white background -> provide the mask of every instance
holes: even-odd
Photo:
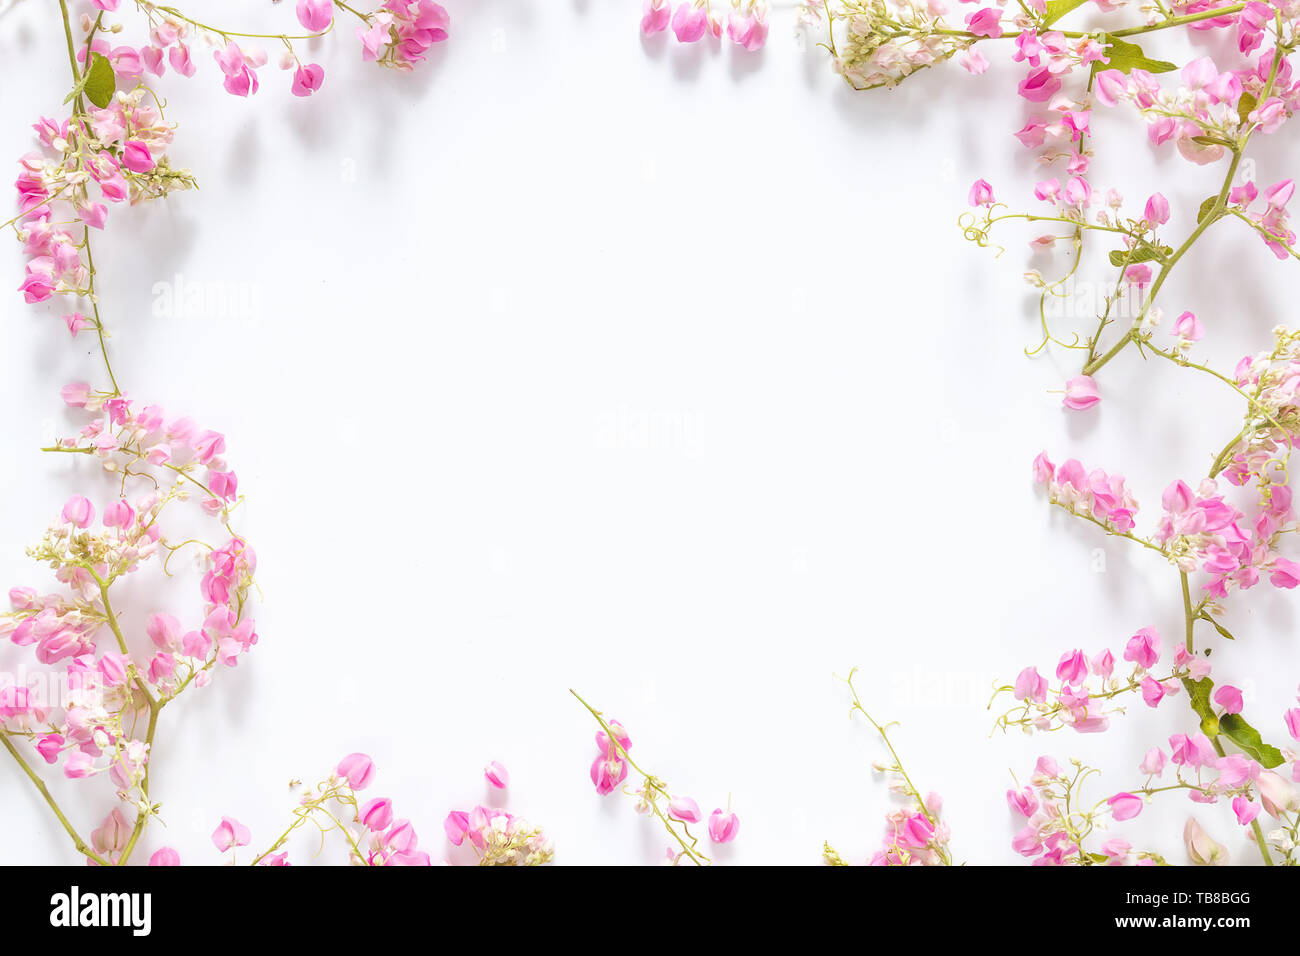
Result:
[[[877,845],[889,795],[868,766],[881,749],[833,676],[861,666],[860,690],[876,718],[902,721],[895,739],[915,780],[944,794],[957,860],[1016,863],[1004,790],[1043,752],[1083,758],[1108,770],[1096,798],[1137,785],[1140,753],[1189,725],[1181,699],[1153,714],[1141,705],[1102,737],[990,735],[989,687],[1033,662],[1047,674],[1064,648],[1114,648],[1151,623],[1173,640],[1182,628],[1176,573],[1048,507],[1028,477],[1038,450],[1128,474],[1151,528],[1167,481],[1201,476],[1242,412],[1222,384],[1128,353],[1104,371],[1099,409],[1067,416],[1052,390],[1077,369],[1077,355],[1023,356],[1038,340],[1025,271],[1030,233],[1004,232],[1001,257],[965,242],[955,222],[977,175],[1021,208],[1038,173],[1012,134],[1026,118],[1005,63],[976,79],[950,64],[889,93],[853,94],[831,73],[823,53],[793,39],[793,9],[776,9],[769,48],[759,55],[638,35],[638,3],[451,0],[452,38],[410,77],[362,64],[350,28],[312,49],[327,75],[320,95],[298,101],[272,61],[251,101],[225,95],[210,54],[196,50],[199,75],[158,84],[180,129],[170,156],[195,172],[203,189],[115,215],[96,252],[117,373],[131,394],[224,431],[246,501],[235,522],[260,554],[259,645],[241,666],[165,712],[156,749],[155,788],[167,829],[150,829],[146,852],[169,843],[191,864],[219,861],[207,837],[223,813],[240,818],[265,846],[290,819],[289,778],[319,779],[348,751],[371,752],[388,793],[440,859],[444,813],[487,798],[481,766],[498,758],[514,776],[505,805],[550,829],[563,864],[656,863],[666,840],[620,796],[597,797],[587,778],[596,727],[569,687],[631,728],[634,758],[710,810],[732,798],[742,837],[715,855],[725,863],[817,863],[824,838],[859,861]],[[50,461],[37,446],[72,427],[56,392],[66,380],[103,377],[89,338],[70,343],[58,314],[3,295],[0,559],[5,584],[52,582],[22,554],[71,492],[116,493],[88,462]],[[1291,275],[1249,234],[1222,223],[1165,287],[1165,315],[1196,307],[1209,333],[1202,351],[1223,365],[1265,345]],[[0,157],[32,149],[29,123],[59,111],[69,72],[55,4],[25,0],[0,10]],[[1276,740],[1295,682],[1293,597],[1262,586],[1232,613],[1241,641],[1222,655],[1220,675],[1252,690],[1251,712]],[[1152,155],[1134,124],[1100,119],[1095,188],[1120,187],[1136,210],[1157,185],[1171,198],[1179,240],[1223,173]],[[8,815],[5,862],[75,862],[75,854],[27,783],[11,767],[0,775]],[[177,279],[249,293],[253,309],[156,316],[155,286]],[[1179,833],[1191,805],[1174,795],[1117,832],[1183,862]],[[233,29],[297,30],[289,3],[191,4]],[[112,806],[105,786],[57,782],[85,832]],[[1250,855],[1223,807],[1197,812],[1241,859]],[[126,620],[138,631],[154,604],[147,583],[133,591]],[[23,258],[13,241],[0,246],[2,273],[17,287]],[[1259,179],[1282,178],[1280,141],[1261,153]],[[176,585],[194,602],[193,575]]]

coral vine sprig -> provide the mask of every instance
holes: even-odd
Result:
[[[574,691],[569,692],[592,714],[602,729],[595,736],[598,753],[590,768],[590,776],[598,794],[606,795],[617,789],[634,769],[641,778],[641,785],[633,791],[624,786],[624,792],[637,798],[636,811],[659,820],[676,845],[667,849],[666,862],[678,866],[684,861],[703,866],[711,864],[711,859],[699,849],[699,838],[690,833],[689,826],[705,820],[699,804],[689,796],[671,793],[666,782],[637,765],[628,754],[632,741],[624,726],[615,719],[605,717]],[[714,843],[725,843],[735,839],[739,829],[739,820],[729,807],[725,810],[718,808],[710,815],[707,830]]]
[[[237,475],[226,461],[223,434],[128,397],[110,362],[92,238],[107,229],[113,207],[161,199],[195,186],[194,175],[171,164],[170,151],[178,128],[163,116],[163,101],[151,84],[169,71],[183,77],[195,75],[194,44],[210,45],[227,91],[240,97],[256,93],[266,54],[245,41],[268,38],[286,47],[282,67],[295,70],[291,90],[302,97],[320,89],[324,71],[298,60],[294,43],[331,32],[336,8],[360,19],[361,58],[407,71],[447,35],[448,13],[432,0],[389,0],[371,14],[328,0],[299,0],[295,13],[308,34],[257,34],[208,25],[171,6],[132,0],[148,38],[143,44],[117,42],[127,27],[116,20],[121,0],[96,0],[75,27],[68,0],[58,2],[72,82],[64,118],[41,117],[33,127],[39,148],[21,157],[16,187],[19,213],[8,221],[28,260],[19,290],[28,304],[67,300],[63,322],[72,336],[94,333],[108,382],[107,388],[76,381],[61,389],[64,403],[90,416],[76,436],[62,439],[44,451],[88,456],[118,481],[118,496],[99,511],[87,496],[72,496],[29,554],[51,569],[62,590],[46,593],[23,586],[9,591],[11,611],[0,617],[0,636],[33,653],[40,670],[0,688],[0,741],[82,854],[94,865],[124,865],[131,859],[149,822],[162,814],[150,795],[154,743],[163,710],[184,693],[208,685],[217,667],[233,667],[259,640],[249,609],[257,556],[229,520],[240,499]],[[168,573],[172,554],[195,549],[202,569],[199,608],[188,622],[160,609],[149,615],[142,635],[130,634],[115,603],[120,583],[153,561]],[[37,766],[58,766],[69,779],[108,778],[120,802],[86,841],[53,797]],[[361,811],[352,795],[359,780],[341,769],[308,798],[292,828],[341,808]],[[416,845],[408,825],[354,841],[354,855],[368,862],[407,862]],[[249,842],[247,828],[226,817],[213,836],[222,852]],[[213,541],[178,517],[177,507],[188,502],[221,529]],[[176,851],[163,847],[149,860],[158,866],[179,863]],[[276,862],[270,850],[258,862]]]
[[[843,680],[852,698],[849,717],[860,713],[871,725],[889,752],[890,761],[874,763],[873,768],[890,778],[889,789],[905,801],[905,806],[886,815],[882,847],[869,860],[870,865],[898,866],[919,865],[953,865],[949,847],[950,833],[947,823],[941,819],[942,799],[935,791],[923,796],[908,774],[889,736],[891,724],[879,725],[865,709],[853,682],[858,668],[853,668]],[[827,841],[823,847],[823,860],[827,865],[838,866],[850,865]]]
[[[942,0],[830,0],[806,5],[804,21],[822,24],[835,69],[854,88],[890,87],[951,57],[976,76],[988,68],[985,52],[1004,51],[1021,72],[1015,94],[1031,106],[1029,121],[1013,134],[1047,171],[1031,189],[1039,208],[1017,212],[994,195],[1005,191],[980,178],[971,186],[960,225],[969,240],[989,247],[993,231],[1018,222],[1042,231],[1029,244],[1040,254],[1064,248],[1068,259],[1054,280],[1035,270],[1026,276],[1038,291],[1041,337],[1030,356],[1053,346],[1082,355],[1082,369],[1064,384],[1062,403],[1069,414],[1086,414],[1103,400],[1098,374],[1127,349],[1212,377],[1246,405],[1242,429],[1214,454],[1204,480],[1168,484],[1155,528],[1139,532],[1138,502],[1121,476],[1068,460],[1059,467],[1040,454],[1032,469],[1053,505],[1159,555],[1177,571],[1186,633],[1163,669],[1156,668],[1164,652],[1155,628],[1141,628],[1120,651],[1127,669],[1108,648],[1091,655],[1077,648],[1060,655],[1054,683],[1030,666],[996,692],[1019,701],[997,719],[1001,728],[1103,732],[1133,699],[1153,708],[1184,693],[1196,728],[1169,740],[1177,780],[1158,785],[1167,757],[1155,746],[1142,763],[1147,782],[1085,810],[1077,789],[1096,772],[1077,763],[1072,775],[1042,761],[1029,786],[1008,796],[1030,822],[1012,844],[1041,863],[1161,862],[1118,838],[1093,851],[1083,845],[1101,819],[1130,820],[1157,791],[1182,790],[1202,804],[1229,798],[1240,825],[1248,827],[1265,863],[1291,862],[1295,843],[1295,753],[1272,745],[1245,717],[1242,691],[1212,678],[1207,649],[1197,652],[1196,626],[1210,625],[1209,639],[1236,639],[1220,621],[1227,599],[1265,580],[1276,589],[1300,585],[1300,567],[1282,544],[1298,528],[1289,483],[1289,460],[1298,432],[1296,333],[1279,325],[1270,349],[1244,359],[1228,372],[1192,357],[1211,324],[1185,306],[1166,324],[1163,291],[1171,274],[1220,220],[1245,225],[1279,261],[1298,259],[1287,210],[1296,190],[1292,178],[1257,186],[1245,157],[1256,136],[1276,136],[1300,104],[1300,89],[1292,63],[1300,35],[1300,9],[1291,3],[1185,3],[1145,5],[1077,0],[996,2],[968,11]],[[1220,164],[1210,194],[1193,209],[1177,211],[1160,192],[1134,207],[1117,190],[1093,183],[1093,117],[1104,110],[1134,110],[1153,150],[1173,149],[1196,167]],[[1100,244],[1112,272],[1103,283],[1092,327],[1063,332],[1053,327],[1060,303],[1074,304],[1085,246]],[[1174,63],[1149,55],[1139,44],[1174,29],[1228,34],[1236,50]],[[1189,859],[1202,864],[1226,863],[1227,853],[1194,818],[1184,829]],[[1106,29],[1065,29],[1075,10],[1095,8],[1109,16]],[[1253,491],[1253,504],[1242,506],[1218,478]],[[1258,820],[1261,810],[1279,825],[1265,836]],[[1293,738],[1297,728],[1289,710],[1285,721]]]
[[[730,0],[730,10],[725,17],[714,10],[715,3],[720,8],[725,7],[724,0],[679,0],[675,8],[671,0],[643,0],[643,13],[640,26],[642,34],[649,36],[671,29],[677,40],[683,43],[695,43],[707,35],[718,40],[725,34],[731,42],[749,52],[760,50],[766,42],[769,31],[769,12],[766,0]]]

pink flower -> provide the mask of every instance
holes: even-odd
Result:
[[[251,840],[251,834],[247,827],[231,817],[222,817],[221,822],[214,831],[211,838],[214,844],[220,852],[224,853],[235,847],[248,845]]]
[[[463,811],[451,811],[444,821],[444,831],[449,841],[455,846],[461,846],[469,832],[469,814]]]
[[[682,796],[674,796],[670,801],[668,807],[668,816],[686,823],[699,823],[703,817],[697,802],[690,797]]]
[[[750,52],[756,51],[764,45],[768,35],[769,27],[765,9],[755,4],[748,13],[742,14],[739,9],[734,10],[728,15],[727,28],[728,38]]]
[[[291,91],[294,96],[304,97],[312,95],[315,91],[319,90],[323,82],[323,68],[316,64],[307,64],[296,68],[291,86]]]
[[[126,502],[120,499],[113,502],[105,508],[102,520],[105,527],[127,528],[135,521],[135,510]]]
[[[995,201],[991,185],[983,179],[977,179],[970,188],[968,195],[968,202],[972,207],[985,206],[991,206]]]
[[[64,775],[70,779],[80,779],[92,775],[95,771],[93,758],[82,750],[70,752],[64,764]]]
[[[1169,219],[1170,211],[1168,200],[1161,194],[1157,192],[1148,199],[1145,207],[1144,216],[1147,222],[1153,225],[1161,225],[1167,223]]]
[[[1257,817],[1261,809],[1260,805],[1243,795],[1239,795],[1233,799],[1231,807],[1240,825],[1247,826]]]
[[[1166,760],[1164,753],[1159,747],[1149,749],[1139,766],[1140,772],[1152,776],[1160,776],[1165,768]]]
[[[333,6],[330,0],[298,0],[296,11],[299,21],[306,30],[315,33],[323,32],[329,27],[333,19]]]
[[[968,31],[976,35],[991,38],[1000,38],[1003,34],[1003,30],[1000,22],[1001,18],[1001,10],[995,7],[986,7],[966,16],[965,20]]]
[[[1045,755],[1039,757],[1035,765],[1035,775],[1044,779],[1054,779],[1060,777],[1062,773],[1060,766],[1052,757]]]
[[[1217,756],[1210,741],[1203,733],[1198,732],[1190,735],[1180,734],[1172,735],[1169,739],[1171,750],[1170,760],[1175,764],[1196,767],[1208,766],[1215,763]]]
[[[1014,134],[1026,148],[1036,148],[1043,145],[1046,135],[1046,124],[1031,121]]]
[[[172,650],[179,646],[181,627],[180,621],[175,617],[169,614],[153,614],[146,620],[146,632],[155,646],[162,650]]]
[[[1070,205],[1077,206],[1087,205],[1091,199],[1091,188],[1087,181],[1079,176],[1071,176],[1067,181],[1064,191],[1064,201]]]
[[[485,767],[484,774],[486,779],[491,786],[497,789],[504,789],[508,787],[509,783],[509,775],[505,767],[500,763],[496,761],[492,761]]]
[[[625,752],[629,750],[632,744],[630,736],[622,724],[616,719],[612,718],[607,722],[617,744]],[[614,749],[607,734],[602,730],[596,733],[595,738],[597,746],[605,753],[611,753]]]
[[[1200,865],[1225,865],[1229,862],[1227,848],[1212,839],[1194,818],[1189,818],[1185,826],[1183,836],[1187,852],[1193,863]]]
[[[378,60],[382,50],[388,44],[391,37],[390,26],[383,22],[376,22],[372,27],[358,27],[356,34],[362,45],[362,57],[365,62],[372,62]]]
[[[156,163],[147,145],[137,140],[127,140],[123,148],[121,159],[121,165],[135,173],[145,173],[155,168]]]
[[[1088,667],[1086,658],[1081,650],[1076,649],[1063,654],[1058,663],[1056,670],[1057,678],[1067,684],[1080,684],[1087,678]]]
[[[1101,652],[1093,658],[1090,665],[1092,673],[1105,680],[1110,678],[1113,672],[1114,664],[1114,657],[1110,650],[1106,649]]]
[[[151,855],[148,866],[164,866],[169,867],[181,865],[179,854],[173,849],[169,847],[162,847]]]
[[[1013,694],[1016,699],[1038,703],[1045,702],[1049,682],[1031,666],[1021,671],[1016,680],[1013,690]]]
[[[225,47],[214,51],[214,58],[225,75],[224,88],[231,94],[243,97],[256,93],[259,85],[255,72],[250,68],[248,55],[233,41],[228,41]]]
[[[1044,67],[1034,70],[1019,84],[1019,92],[1021,96],[1032,102],[1044,102],[1050,99],[1061,89],[1061,81],[1051,71],[1049,67]]]
[[[130,661],[128,657],[119,653],[110,651],[104,653],[97,664],[97,669],[106,687],[117,687],[126,683]]]
[[[389,827],[393,819],[393,813],[391,800],[384,798],[375,798],[363,805],[360,809],[358,819],[367,829],[376,832],[382,831]]]
[[[1012,841],[1012,846],[1014,850],[1024,856],[1029,857],[1035,856],[1042,851],[1042,839],[1038,831],[1034,826],[1030,825],[1023,828],[1014,835]]]
[[[38,260],[33,261],[26,266],[27,272],[24,281],[19,285],[19,290],[23,292],[25,302],[33,304],[48,300],[51,296],[56,286],[51,266]]]
[[[132,827],[119,808],[115,808],[104,821],[102,825],[91,833],[91,844],[100,854],[111,858],[124,849],[130,838]]]
[[[1033,28],[1024,30],[1015,38],[1016,52],[1012,58],[1014,62],[1026,62],[1031,66],[1035,67],[1039,65],[1041,55],[1044,51],[1044,46]]]
[[[188,47],[182,43],[170,48],[168,52],[168,60],[174,70],[183,76],[190,77],[197,71],[192,61]]]
[[[923,813],[917,812],[907,816],[899,826],[897,832],[897,839],[900,846],[916,849],[928,847],[935,837],[935,827],[928,817]]]
[[[1255,761],[1241,754],[1231,754],[1218,759],[1214,764],[1219,773],[1217,784],[1219,788],[1230,790],[1238,788],[1257,778],[1260,767]]]
[[[1150,707],[1154,708],[1158,706],[1166,694],[1166,689],[1163,684],[1146,675],[1141,682],[1140,687],[1144,702]]]
[[[1242,711],[1244,704],[1242,692],[1235,686],[1224,684],[1216,688],[1214,695],[1214,701],[1222,708],[1224,713],[1231,714],[1238,714]]]
[[[598,794],[605,795],[611,792],[626,779],[628,772],[627,762],[615,756],[607,756],[602,754],[593,761],[590,770],[590,776]]]
[[[1035,458],[1032,465],[1034,479],[1036,483],[1043,484],[1049,483],[1055,475],[1055,467],[1047,456],[1045,452],[1040,452]]]
[[[1155,628],[1149,627],[1140,630],[1128,641],[1123,656],[1125,660],[1132,662],[1145,669],[1149,669],[1159,660],[1161,653],[1161,644],[1159,635]]]
[[[1194,314],[1189,311],[1183,311],[1173,323],[1171,333],[1177,337],[1187,342],[1197,342],[1203,337],[1203,328]]]
[[[737,815],[729,810],[717,808],[710,815],[708,823],[708,830],[710,838],[713,842],[721,844],[733,841],[738,834],[740,823]]]
[[[341,760],[334,773],[339,777],[347,780],[350,787],[357,791],[365,789],[371,781],[374,771],[374,766],[371,758],[364,754],[358,753],[352,753]]]
[[[1114,820],[1122,822],[1138,816],[1143,808],[1143,799],[1131,793],[1123,792],[1110,797],[1107,802],[1111,809]]]
[[[94,521],[95,511],[90,501],[83,496],[72,496],[64,505],[61,515],[63,521],[83,529],[87,527]]]
[[[702,6],[698,6],[691,0],[684,0],[677,7],[671,20],[671,26],[678,40],[687,43],[695,42],[702,38],[707,27],[707,14]]]
[[[1270,577],[1270,582],[1276,587],[1288,589],[1295,588],[1300,582],[1300,565],[1287,559],[1279,557],[1274,560]]]
[[[163,50],[156,46],[150,45],[141,49],[140,54],[142,61],[149,72],[160,77],[165,73],[166,66],[163,57]]]
[[[1276,97],[1272,97],[1258,105],[1249,115],[1249,120],[1259,124],[1259,131],[1265,134],[1270,134],[1277,131],[1288,116],[1286,105],[1282,100]]]
[[[1067,380],[1063,402],[1065,407],[1075,410],[1087,409],[1097,404],[1100,400],[1100,393],[1092,376],[1080,375]]]
[[[1265,812],[1276,819],[1281,819],[1284,814],[1292,813],[1300,809],[1300,796],[1291,784],[1273,770],[1260,771],[1257,781],[1259,797]]]
[[[1035,791],[1029,785],[1017,790],[1006,790],[1007,801],[1010,807],[1027,818],[1031,817],[1040,805]]]
[[[79,214],[83,223],[92,228],[102,230],[105,226],[108,214],[108,208],[103,203],[88,201],[79,207]],[[83,316],[82,321],[85,325],[89,324]],[[73,334],[77,334],[74,329]]]
[[[978,48],[972,47],[961,54],[958,58],[958,63],[972,75],[982,75],[988,70],[989,62]]]
[[[1300,740],[1300,708],[1291,708],[1284,715],[1284,721],[1291,736],[1296,740]]]
[[[1122,865],[1127,858],[1132,848],[1131,844],[1125,839],[1117,837],[1104,842],[1101,846],[1102,853],[1108,857],[1107,865]]]
[[[37,751],[47,764],[52,765],[56,763],[65,743],[65,739],[61,734],[51,733],[38,736],[35,746]]]
[[[671,0],[644,0],[641,27],[642,33],[648,36],[667,30],[672,14]]]

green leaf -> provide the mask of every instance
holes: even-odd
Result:
[[[1045,16],[1042,22],[1043,27],[1049,26],[1070,12],[1083,4],[1087,0],[1047,0]]]
[[[1208,216],[1218,201],[1218,195],[1207,198],[1199,207],[1197,219],[1198,224]]]
[[[1260,733],[1238,714],[1225,714],[1219,720],[1220,732],[1227,737],[1245,753],[1266,768],[1273,768],[1283,764],[1283,756],[1277,748],[1263,742]]]
[[[1239,100],[1238,116],[1240,124],[1246,124],[1248,121],[1248,116],[1257,107],[1257,98],[1249,92],[1243,92]]]
[[[1189,695],[1192,709],[1201,719],[1201,730],[1210,737],[1225,736],[1246,754],[1266,768],[1274,768],[1283,763],[1283,756],[1277,748],[1263,742],[1260,733],[1238,714],[1225,714],[1219,718],[1214,713],[1210,697],[1215,683],[1208,678],[1195,681],[1184,679],[1183,684]]]
[[[108,107],[116,90],[115,77],[112,67],[107,58],[98,53],[93,53],[90,65],[84,76],[84,90],[91,103],[100,108]]]
[[[1141,69],[1154,74],[1173,71],[1178,68],[1176,64],[1166,61],[1153,60],[1147,57],[1141,47],[1106,35],[1102,41],[1107,48],[1108,63],[1104,65],[1099,61],[1093,63],[1093,75],[1104,69],[1115,69],[1127,74],[1133,69]]]
[[[1207,678],[1194,681],[1185,678],[1182,683],[1189,694],[1191,708],[1201,719],[1201,729],[1208,737],[1216,737],[1219,732],[1219,721],[1213,710],[1210,697],[1214,686],[1213,681]]]
[[[1234,636],[1207,614],[1202,613],[1201,618],[1211,624],[1222,637],[1229,640],[1235,640]],[[1202,212],[1198,217],[1198,224],[1208,211],[1204,203],[1202,206]],[[1217,197],[1212,197],[1207,202],[1212,206]]]
[[[1143,243],[1130,251],[1120,250],[1113,251],[1108,255],[1112,266],[1119,268],[1129,264],[1145,262],[1172,255],[1173,251],[1172,247],[1166,246],[1156,248],[1147,243]]]

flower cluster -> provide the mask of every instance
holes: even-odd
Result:
[[[105,108],[89,108],[77,117],[60,121],[43,117],[33,126],[41,149],[22,156],[15,185],[20,211],[15,232],[28,259],[20,289],[27,303],[45,302],[54,295],[94,297],[93,269],[85,259],[84,235],[75,235],[69,219],[85,228],[104,229],[111,205],[159,197],[194,186],[190,173],[172,169],[166,153],[174,131],[146,99],[143,88],[111,101]],[[86,327],[98,327],[98,321],[73,311],[64,318],[73,336]]]
[[[419,837],[411,820],[396,816],[391,798],[375,797],[362,802],[358,794],[369,787],[377,770],[367,754],[353,753],[343,758],[327,778],[301,794],[291,823],[269,847],[251,860],[253,866],[290,866],[288,845],[292,834],[309,823],[317,827],[321,836],[336,832],[340,834],[352,866],[432,866],[431,854],[420,846]],[[547,834],[507,811],[479,806],[469,811],[451,811],[443,823],[448,842],[457,848],[467,842],[475,849],[480,865],[533,866],[551,863],[555,849]],[[211,837],[219,853],[232,853],[253,842],[250,830],[233,818],[223,817]],[[172,850],[164,848],[161,862],[155,853],[154,866],[179,862]]]
[[[1089,806],[1078,787],[1097,772],[1077,763],[1070,772],[1045,757],[1028,784],[1008,796],[1027,823],[1012,844],[1039,864],[1161,862],[1116,837],[1093,849],[1084,843],[1103,822],[1131,820],[1158,791],[1183,790],[1197,803],[1227,801],[1266,861],[1294,862],[1294,752],[1267,742],[1277,728],[1250,724],[1242,689],[1213,679],[1208,656],[1215,641],[1236,639],[1221,621],[1226,600],[1266,579],[1275,588],[1292,589],[1300,582],[1300,565],[1285,555],[1284,540],[1297,527],[1287,466],[1300,424],[1300,333],[1277,327],[1272,347],[1222,372],[1192,357],[1207,330],[1196,310],[1180,306],[1164,340],[1156,335],[1165,315],[1166,281],[1206,233],[1223,221],[1254,232],[1276,259],[1298,259],[1288,208],[1295,191],[1293,177],[1258,186],[1247,153],[1256,137],[1276,136],[1300,105],[1294,57],[1300,46],[1300,8],[1288,3],[1136,5],[1128,2],[991,4],[956,7],[945,0],[840,0],[819,11],[810,3],[802,19],[825,29],[834,67],[854,88],[889,87],[950,57],[977,76],[986,70],[986,50],[1002,49],[1018,71],[1013,96],[1030,105],[1027,123],[1008,133],[1033,154],[1042,171],[1024,188],[1038,205],[1019,213],[998,200],[992,183],[975,180],[959,225],[979,247],[1011,222],[1028,225],[1031,254],[1066,257],[1055,280],[1036,267],[1026,275],[1038,294],[1041,336],[1031,355],[1050,348],[1082,360],[1063,388],[1066,414],[1085,413],[1103,401],[1099,373],[1130,348],[1168,368],[1189,369],[1218,381],[1246,406],[1243,427],[1217,453],[1205,478],[1168,484],[1157,526],[1147,537],[1135,532],[1138,503],[1122,477],[1069,460],[1058,467],[1039,454],[1032,471],[1053,504],[1155,554],[1177,571],[1183,597],[1184,639],[1168,652],[1154,628],[1141,628],[1117,651],[1068,650],[1058,659],[1054,680],[1030,666],[997,691],[1018,701],[997,720],[1002,728],[1103,732],[1135,699],[1154,709],[1167,698],[1185,700],[1191,724],[1142,761],[1146,783]],[[1139,210],[1127,206],[1119,189],[1095,181],[1093,131],[1101,112],[1134,111],[1145,126],[1145,148],[1175,153],[1195,168],[1216,167],[1213,191],[1194,208],[1179,212],[1161,192],[1149,195]],[[1075,300],[1090,243],[1100,243],[1110,277],[1083,286],[1110,290],[1096,304],[1096,323],[1064,333],[1054,327],[1053,299]],[[1142,47],[1176,31],[1222,34],[1226,40],[1179,63],[1158,59]],[[1204,864],[1226,862],[1227,853],[1194,818],[1187,821],[1184,838],[1190,860]],[[1072,29],[1067,21],[1079,7],[1110,13],[1106,29]],[[1251,504],[1216,479],[1254,491]],[[1257,819],[1261,812],[1278,823],[1267,835]],[[1172,782],[1159,780],[1167,764],[1177,768]]]
[[[904,806],[886,813],[882,847],[872,855],[868,862],[872,866],[921,866],[952,865],[952,860],[948,844],[951,836],[948,824],[940,819],[943,803],[939,793],[931,792],[923,796],[913,783],[889,737],[890,725],[879,725],[867,712],[854,685],[855,667],[844,680],[853,701],[849,715],[860,714],[874,729],[889,753],[889,761],[878,761],[872,766],[889,780],[888,789],[904,802]],[[833,866],[851,865],[827,841],[823,846],[823,863]]]
[[[147,35],[143,44],[120,43],[127,25],[115,21],[121,0],[93,0],[93,11],[74,20],[60,0],[72,80],[67,117],[40,119],[34,127],[39,148],[21,158],[16,186],[18,214],[8,222],[28,259],[19,290],[29,304],[61,296],[70,301],[62,320],[73,337],[86,330],[96,337],[108,384],[70,383],[61,390],[64,404],[87,418],[75,435],[60,439],[45,452],[90,457],[116,488],[101,510],[85,495],[73,495],[28,554],[51,569],[58,589],[12,588],[9,612],[0,616],[0,637],[32,653],[34,664],[0,681],[0,743],[34,784],[79,852],[95,865],[122,865],[130,861],[149,823],[162,814],[150,795],[151,760],[160,713],[188,690],[208,685],[217,667],[234,667],[258,641],[250,601],[257,561],[253,548],[229,524],[240,499],[238,477],[227,461],[224,435],[154,404],[139,404],[121,388],[109,359],[93,252],[93,236],[107,228],[110,207],[159,199],[194,185],[194,177],[170,162],[175,126],[163,117],[164,100],[145,79],[196,74],[195,44],[210,45],[227,91],[240,97],[256,93],[266,53],[244,42],[255,34],[213,27],[168,6],[132,0]],[[363,49],[384,64],[406,69],[446,36],[447,12],[435,2],[390,2],[371,15],[325,0],[299,0],[296,12],[308,35],[267,34],[286,48],[281,65],[295,70],[292,91],[304,96],[321,87],[322,70],[297,60],[295,42],[330,31],[336,7],[360,18],[366,27]],[[409,822],[394,819],[385,799],[359,805],[354,794],[366,786],[373,769],[367,756],[354,754],[302,801],[294,823],[331,821],[347,832],[353,862],[386,865],[429,863]],[[199,602],[185,623],[165,597],[143,591],[142,627],[123,616],[121,583],[152,562],[171,577],[170,560],[180,550],[194,556]],[[40,765],[57,767],[66,779],[110,780],[120,802],[85,840],[41,780]],[[233,818],[223,818],[212,839],[223,854],[250,843],[249,830]],[[283,865],[282,839],[254,862]],[[177,852],[165,847],[152,854],[153,865],[178,865]]]
[[[456,847],[468,843],[475,851],[481,866],[536,866],[552,862],[554,855],[554,844],[543,831],[503,809],[477,806],[467,811],[451,811],[443,823],[448,840]]]
[[[1111,475],[1100,469],[1088,471],[1076,459],[1069,459],[1057,468],[1044,453],[1035,458],[1033,467],[1035,480],[1046,487],[1053,504],[1121,533],[1129,533],[1134,526],[1134,517],[1138,509],[1138,503],[1127,488],[1122,475]]]
[[[1106,817],[1118,823],[1130,819],[1141,813],[1143,802],[1141,797],[1127,792],[1090,805],[1082,796],[1083,784],[1098,771],[1072,760],[1070,770],[1063,769],[1052,757],[1039,758],[1027,785],[1006,792],[1007,801],[1013,812],[1025,820],[1025,824],[1013,837],[1012,846],[1018,853],[1033,860],[1034,866],[1086,865],[1163,864],[1164,860],[1155,853],[1134,851],[1132,845],[1123,837],[1110,837],[1094,850],[1086,849],[1086,841],[1103,827]]]
[[[647,37],[670,29],[680,43],[694,43],[700,41],[706,34],[718,40],[724,35],[733,43],[751,53],[765,46],[769,31],[769,15],[766,0],[731,0],[731,9],[724,18],[713,11],[710,0],[679,0],[675,8],[671,0],[644,0],[640,31]]]
[[[411,71],[415,65],[425,60],[429,50],[434,44],[447,39],[450,20],[447,10],[432,0],[385,0],[380,9],[367,20],[368,26],[357,27],[357,37],[361,41],[363,59],[402,71]]]
[[[599,752],[590,769],[590,776],[598,794],[607,796],[628,778],[629,769],[635,770],[642,779],[640,786],[629,794],[636,797],[636,812],[659,820],[676,845],[666,849],[665,862],[675,866],[684,861],[706,866],[712,861],[698,849],[699,839],[690,833],[689,826],[703,822],[705,818],[698,802],[689,796],[671,793],[665,781],[637,766],[630,757],[631,738],[623,725],[615,719],[605,717],[575,693],[571,692],[595,718],[601,728],[594,737]],[[711,840],[716,844],[730,843],[739,833],[739,817],[728,808],[715,808],[708,818],[707,831]]]

